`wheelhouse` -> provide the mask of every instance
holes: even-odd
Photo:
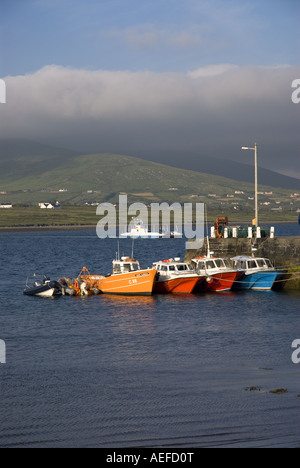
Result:
[[[138,261],[134,259],[126,258],[128,257],[124,257],[120,260],[114,260],[113,263],[113,274],[121,274],[133,272],[138,271],[141,269]]]
[[[248,271],[249,270],[267,270],[274,269],[274,267],[269,259],[263,258],[240,257],[239,258],[237,257],[232,259],[234,262],[235,269]]]
[[[204,258],[198,259],[197,258],[192,260],[192,264],[193,264],[195,269],[198,270],[227,270],[232,268],[229,261],[227,259],[217,258],[212,258],[206,259]]]
[[[168,260],[167,261],[159,262],[153,264],[153,266],[159,273],[167,275],[170,274],[180,275],[184,274],[184,275],[192,273],[195,274],[195,271],[192,265],[188,263],[184,263]]]

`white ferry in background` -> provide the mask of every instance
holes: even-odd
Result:
[[[130,232],[120,233],[120,238],[135,239],[141,238],[146,239],[156,239],[163,238],[165,234],[161,234],[158,232],[154,232],[148,231],[148,227],[145,227],[144,223],[143,221],[138,219],[136,222],[135,227],[132,228]]]

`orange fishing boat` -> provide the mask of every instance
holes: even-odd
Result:
[[[155,269],[142,270],[138,261],[132,258],[122,257],[122,260],[113,260],[113,274],[105,276],[93,275],[84,267],[80,275],[80,280],[86,284],[88,289],[99,289],[104,294],[124,295],[139,296],[137,295],[148,296],[152,295],[155,280],[157,272]]]

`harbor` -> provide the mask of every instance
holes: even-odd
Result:
[[[299,291],[239,292],[187,294],[155,294],[151,296],[120,296],[108,295],[47,298],[23,297],[24,280],[28,271],[46,271],[50,278],[59,278],[67,274],[76,278],[82,265],[87,265],[91,272],[112,273],[112,260],[116,255],[116,241],[111,239],[103,243],[95,237],[95,230],[0,233],[3,254],[0,269],[2,280],[2,300],[5,305],[0,316],[1,338],[6,341],[7,363],[1,366],[1,447],[74,447],[82,446],[128,448],[133,447],[241,447],[297,446],[299,442],[299,367],[292,362],[292,343],[299,328]],[[149,268],[154,260],[186,256],[184,239],[135,240],[134,257],[139,258],[141,268]],[[121,241],[120,258],[131,251],[131,239]],[[296,234],[298,225],[275,227],[280,233]],[[270,393],[278,389],[287,389],[283,394]],[[12,284],[17,294],[12,295]]]
[[[256,236],[256,232],[252,226],[232,227],[227,231],[228,228],[224,228],[220,237],[216,235],[215,223],[211,228],[211,235],[206,238],[202,249],[188,250],[185,256],[185,261],[191,261],[192,258],[205,255],[208,250],[212,251],[216,257],[233,258],[239,256],[244,256],[260,258],[268,258],[276,268],[287,267],[288,271],[291,276],[285,287],[292,290],[300,290],[300,236],[277,236],[275,227],[259,228],[259,237]],[[239,228],[245,234],[241,237],[238,237],[238,232]],[[261,233],[266,233],[262,237]],[[284,226],[282,230],[284,233]]]
[[[82,267],[79,274],[72,278],[68,275],[53,281],[48,276],[34,275],[30,285],[27,279],[24,295],[45,297],[60,296],[85,296],[105,294],[132,296],[150,296],[156,294],[193,294],[217,292],[228,292],[240,290],[266,291],[277,290],[299,290],[300,280],[300,236],[288,236],[275,237],[275,227],[243,226],[229,226],[228,218],[217,218],[213,226],[207,228],[207,235],[200,249],[197,240],[195,250],[192,241],[188,243],[184,261],[178,256],[158,260],[153,257],[152,264],[142,268],[138,259],[134,258],[134,241],[153,240],[153,255],[155,255],[155,242],[164,238],[174,239],[183,237],[175,231],[151,233],[141,219],[127,234],[121,234],[117,243],[118,249],[110,271],[104,271],[101,264],[91,272],[86,266]],[[131,240],[131,255],[120,256],[120,240]]]
[[[240,255],[232,257],[231,262],[223,257],[217,258],[210,250],[210,245],[207,240],[207,254],[198,251],[190,262],[181,262],[180,258],[171,258],[153,263],[152,268],[142,269],[138,260],[126,256],[113,260],[113,272],[108,274],[91,273],[85,266],[76,278],[63,277],[56,281],[52,281],[46,275],[42,281],[34,273],[32,285],[27,278],[26,287],[23,292],[26,296],[50,297],[62,295],[75,296],[87,296],[105,294],[128,296],[151,296],[155,294],[191,294],[215,292],[228,292],[241,289],[261,291],[282,290],[290,280],[296,281],[300,279],[300,275],[296,272],[289,271],[292,266],[282,267],[275,267],[268,258],[253,257],[253,247],[251,250],[252,256]]]
[[[0,415],[0,448],[101,448],[100,463],[127,463],[142,468],[150,463],[200,463],[201,448],[300,448],[299,404],[300,392],[300,181],[299,148],[300,70],[295,49],[299,42],[300,1],[282,2],[239,0],[158,1],[32,0],[1,3],[0,21],[3,41],[0,86]]]

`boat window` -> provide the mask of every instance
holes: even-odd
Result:
[[[187,270],[187,266],[184,264],[179,264],[181,265],[177,265],[177,270],[180,271],[185,271]]]
[[[256,269],[257,267],[257,265],[255,261],[253,260],[254,261],[249,261],[248,264],[248,268],[251,269]]]
[[[129,264],[124,264],[124,268],[123,266],[124,272],[130,272],[131,270],[131,265]]]
[[[131,271],[137,271],[141,268],[139,268],[139,264],[137,263],[132,263],[131,266]]]
[[[194,271],[194,270],[191,264],[188,264],[187,266],[189,271]]]
[[[197,268],[201,270],[204,270],[205,268],[205,262],[202,261],[201,260],[198,264]]]
[[[168,271],[168,267],[166,266],[162,266],[161,269],[161,271],[167,272]]]
[[[217,259],[216,261],[215,259],[215,262],[217,266],[217,267],[222,268],[224,268],[224,264],[222,260],[221,259]]]
[[[169,268],[169,270],[174,272],[176,270],[174,265],[170,265]]]
[[[266,266],[264,260],[262,259],[258,259],[257,262],[258,267],[263,268]]]
[[[207,261],[206,264],[206,268],[209,269],[215,269],[216,267],[214,261]]]
[[[273,266],[270,260],[267,259],[265,260],[267,265],[269,268],[273,268]]]
[[[116,274],[121,272],[121,269],[120,264],[118,264],[114,266],[113,272]]]

